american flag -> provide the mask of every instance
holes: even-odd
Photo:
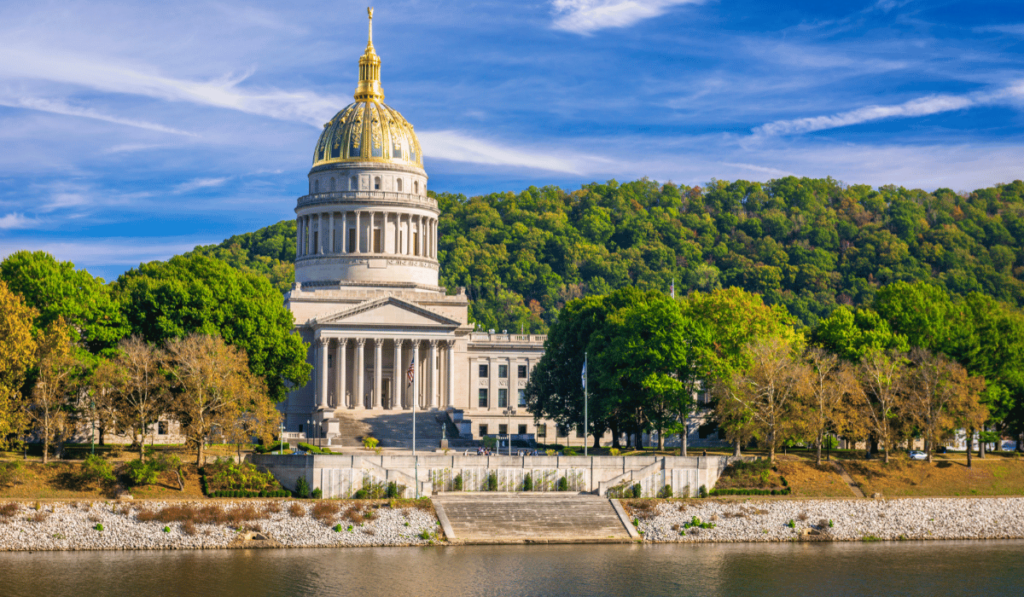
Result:
[[[407,371],[407,375],[408,383],[410,384],[414,381],[415,365],[415,359],[411,360]]]

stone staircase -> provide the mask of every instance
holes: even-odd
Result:
[[[344,447],[360,447],[364,437],[371,436],[379,440],[379,447],[408,450],[412,448],[412,411],[357,411],[335,410],[334,418],[340,420],[341,438],[332,438],[332,447],[340,445]],[[418,450],[431,451],[438,449],[442,438],[441,425],[438,419],[444,415],[440,412],[429,411],[416,413],[416,445]]]
[[[524,543],[619,543],[632,541],[622,520],[608,499],[590,495],[564,494],[530,494],[460,493],[435,495],[433,499],[439,515],[445,517],[453,535],[448,539],[463,543],[479,544],[519,542]]]

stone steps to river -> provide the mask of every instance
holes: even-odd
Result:
[[[590,495],[484,494],[441,494],[434,496],[435,508],[446,518],[453,535],[449,540],[470,544],[506,543],[614,543],[631,541],[623,521],[608,499]]]

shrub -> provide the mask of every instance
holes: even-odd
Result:
[[[362,443],[365,449],[372,450],[376,449],[379,443],[378,439],[368,436],[363,439]]]
[[[304,476],[297,477],[295,495],[300,498],[304,499],[309,497],[310,493],[309,485]]]
[[[102,457],[92,454],[87,456],[79,474],[79,479],[84,483],[96,482],[105,483],[114,483],[116,480],[111,463]]]
[[[191,536],[196,534],[197,530],[194,522],[190,520],[187,520],[181,523],[181,530],[187,535]]]
[[[144,462],[140,460],[134,460],[127,463],[124,467],[124,471],[129,485],[134,486],[150,485],[157,482],[159,472],[156,465],[152,461],[148,462]]]
[[[341,532],[342,530],[342,526],[339,522],[338,524],[335,524],[333,528],[334,532]]]
[[[563,455],[568,456],[576,456],[577,454],[575,448],[571,447],[565,447],[563,450]]]
[[[424,530],[419,533],[419,538],[423,540],[430,540],[431,538],[430,532],[426,530]]]
[[[564,476],[558,480],[557,487],[557,491],[568,491],[569,487],[567,478]]]
[[[290,450],[290,444],[284,440],[270,444],[254,446],[254,451],[258,453],[265,454],[273,453],[279,451]]]
[[[341,507],[337,502],[328,500],[320,500],[312,507],[312,514],[313,518],[328,526],[334,521],[334,517],[340,512]]]
[[[790,519],[786,525],[787,526],[792,529],[795,529],[795,521],[792,519]]]
[[[526,473],[523,480],[522,490],[525,492],[533,491],[533,485],[532,478],[530,473]]]
[[[619,449],[615,448],[610,448],[609,451],[609,455],[613,456],[618,456],[622,453]]]
[[[305,443],[300,443],[296,446],[303,451],[312,454],[331,454],[333,453],[330,449],[326,448],[321,448],[311,444]]]
[[[642,498],[642,486],[638,483],[632,486],[632,498]]]
[[[0,487],[6,487],[23,482],[23,470],[22,463],[18,461],[15,461],[4,464],[0,462]]]
[[[386,498],[390,499],[394,499],[400,497],[398,490],[398,483],[392,481],[387,484],[386,494]]]
[[[171,530],[169,526],[166,526],[162,529],[164,533],[170,533],[170,529]]]
[[[453,491],[463,491],[463,478],[461,473],[454,477],[453,482]]]
[[[351,507],[345,511],[343,515],[344,518],[355,524],[360,524],[364,522],[365,518],[362,513],[360,509],[356,507]]]
[[[94,528],[94,530],[102,532],[104,530],[104,526],[100,523],[97,523],[93,528]]]
[[[312,490],[311,494],[310,494],[312,499],[314,499],[318,500],[322,499],[322,492],[321,488],[316,488]]]
[[[7,503],[0,506],[0,519],[5,519],[10,518],[17,514],[20,509],[18,503]]]
[[[497,476],[496,472],[492,472],[488,474],[487,483],[487,491],[497,491],[498,487],[498,483]]]
[[[292,517],[296,518],[305,516],[306,512],[305,508],[301,505],[297,503],[292,503],[289,507],[289,513]]]
[[[552,449],[548,449],[544,451],[547,456],[555,456],[558,454],[557,450]]]
[[[667,499],[673,497],[673,490],[671,485],[666,485],[661,488],[658,494],[659,498]]]
[[[482,441],[485,448],[491,450],[495,450],[497,446],[497,438],[490,436],[485,436]]]
[[[698,491],[698,497],[702,498],[706,498],[708,496],[708,492],[706,487],[705,485],[701,485]]]
[[[209,496],[212,492],[239,490],[258,493],[264,491],[280,491],[281,487],[269,471],[262,471],[255,465],[249,462],[237,463],[230,459],[222,458],[204,467],[202,481]]]

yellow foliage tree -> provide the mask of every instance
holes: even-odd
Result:
[[[0,448],[8,447],[7,437],[20,435],[25,428],[26,420],[23,404],[22,389],[26,380],[26,375],[35,360],[36,344],[31,333],[32,322],[37,312],[27,305],[21,296],[9,290],[5,282],[0,279]]]

